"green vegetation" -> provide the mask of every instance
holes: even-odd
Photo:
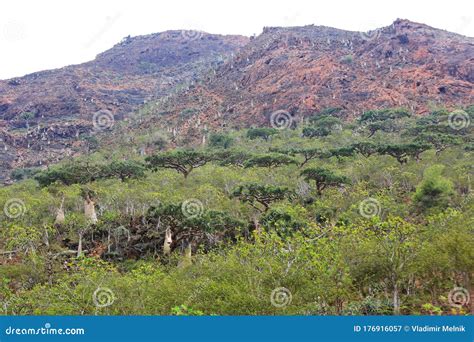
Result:
[[[301,174],[307,181],[314,181],[316,185],[316,190],[319,196],[322,194],[322,190],[329,186],[340,186],[349,182],[349,181],[346,177],[334,174],[333,172],[327,169],[318,167],[319,168],[309,168],[302,171]]]
[[[278,130],[274,128],[252,128],[247,131],[247,138],[251,139],[251,140],[259,138],[263,139],[267,141],[271,136],[277,134]]]
[[[341,58],[341,62],[345,64],[352,64],[354,58],[353,55],[346,55]]]
[[[105,136],[97,135],[98,147],[96,152],[83,157],[64,161],[45,170],[18,170],[17,183],[0,189],[0,199],[4,214],[0,219],[0,310],[1,314],[34,315],[120,314],[129,315],[159,314],[164,315],[296,315],[467,314],[468,306],[453,306],[449,301],[449,292],[455,287],[470,288],[474,266],[474,223],[472,126],[451,128],[449,121],[450,111],[436,110],[421,119],[402,109],[388,109],[366,112],[354,122],[345,122],[335,116],[340,110],[335,108],[313,115],[305,126],[281,130],[262,128],[211,133],[207,146],[169,149],[154,145],[155,132],[148,130],[132,138],[154,151],[143,157],[126,134],[112,146]],[[285,287],[291,294],[291,301],[282,305],[272,305],[272,292]],[[472,118],[474,112],[470,106],[463,111]],[[159,132],[163,142],[168,138]]]
[[[450,197],[453,195],[453,186],[451,181],[443,177],[442,174],[444,167],[443,165],[434,165],[427,168],[424,172],[423,180],[419,185],[414,195],[414,201],[423,209],[427,209],[435,207],[443,208],[448,206]]]
[[[326,115],[317,116],[310,118],[310,122],[311,126],[303,128],[303,136],[311,138],[316,137],[323,137],[328,135],[334,130],[336,130],[341,127],[341,121],[337,118],[332,116]]]
[[[186,178],[195,169],[204,165],[213,159],[212,155],[202,151],[186,150],[174,150],[176,151],[167,152],[145,158],[148,165],[148,167],[155,171],[159,168],[166,168],[173,169],[182,174]]]
[[[220,148],[227,149],[231,147],[233,143],[233,139],[230,135],[223,133],[212,133],[209,138],[209,147],[214,148]]]

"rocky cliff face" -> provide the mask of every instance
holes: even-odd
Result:
[[[220,36],[191,31],[170,31],[162,33],[125,39],[111,49],[101,54],[93,61],[56,70],[44,71],[13,79],[0,81],[0,148],[1,178],[5,178],[9,169],[17,167],[40,166],[55,162],[66,156],[73,155],[81,151],[81,137],[88,135],[95,126],[104,126],[109,129],[113,124],[148,101],[154,101],[196,81],[210,68],[222,62],[224,58],[248,42],[248,38],[240,36]]]
[[[166,109],[172,117],[178,118],[188,108],[194,108],[196,115],[177,127],[176,135],[196,134],[196,121],[203,127],[270,125],[271,113],[278,111],[289,114],[296,121],[307,115],[329,107],[342,107],[341,115],[347,118],[357,116],[367,109],[390,107],[406,107],[419,114],[426,113],[430,106],[442,105],[448,107],[473,103],[474,61],[474,39],[405,20],[397,20],[390,26],[366,33],[344,31],[327,27],[311,26],[288,28],[265,28],[261,35],[253,39],[229,61],[217,69],[216,74],[205,83],[188,92],[177,101],[169,101]]]

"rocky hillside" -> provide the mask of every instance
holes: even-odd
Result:
[[[86,135],[97,126],[109,128],[117,121],[147,102],[169,95],[178,89],[199,80],[202,75],[240,47],[247,43],[248,38],[240,36],[221,36],[192,31],[169,31],[163,33],[127,38],[90,62],[60,69],[40,72],[21,77],[0,82],[0,147],[2,151],[0,166],[2,171],[17,167],[38,166],[54,162],[65,156],[76,153],[82,144],[79,137]],[[5,177],[8,172],[0,172]]]
[[[438,105],[450,107],[472,103],[474,75],[474,39],[405,20],[397,20],[392,25],[367,33],[345,31],[327,27],[313,26],[286,28],[265,28],[261,35],[251,40],[232,60],[218,68],[212,79],[168,103],[164,110],[177,120],[165,122],[179,122],[183,120],[182,114],[192,109],[196,114],[173,128],[176,135],[189,136],[190,132],[197,136],[210,127],[268,125],[274,120],[302,120],[304,116],[329,107],[342,108],[341,115],[347,118],[357,116],[367,109],[390,107],[406,107],[419,114],[425,114],[430,107]]]
[[[421,115],[436,105],[452,107],[473,103],[474,63],[474,39],[405,20],[397,20],[391,25],[374,31],[362,33],[317,26],[282,28],[265,28],[258,37],[218,36],[195,32],[174,31],[133,38],[127,38],[89,63],[0,82],[0,128],[4,145],[0,168],[4,170],[19,167],[35,167],[55,162],[66,156],[81,153],[87,146],[86,136],[95,129],[111,129],[107,143],[126,132],[133,137],[135,130],[163,130],[169,133],[175,145],[202,141],[211,129],[297,123],[310,114],[329,107],[341,108],[340,115],[345,118],[356,117],[369,108],[405,107]],[[138,108],[145,108],[149,116],[130,125],[117,125],[118,121],[133,119]]]

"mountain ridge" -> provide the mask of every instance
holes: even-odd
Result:
[[[322,27],[308,26],[293,28],[268,28],[258,37],[242,48],[232,62],[224,65],[217,72],[218,76],[190,95],[193,99],[190,104],[199,98],[200,103],[206,103],[206,96],[212,99],[211,104],[201,109],[203,115],[224,118],[227,124],[236,124],[233,118],[237,117],[241,123],[261,125],[269,125],[269,114],[282,109],[293,115],[299,111],[302,116],[330,107],[343,107],[345,117],[356,117],[366,110],[382,107],[405,106],[420,114],[427,113],[429,102],[455,106],[463,105],[472,100],[474,39],[435,29],[423,24],[414,23],[406,20],[398,20],[391,25],[371,33],[361,33]],[[188,104],[180,97],[180,103],[172,103],[170,107],[176,107],[175,116]],[[200,117],[199,122],[213,122],[212,118]],[[215,104],[215,99],[221,99],[220,104]],[[222,125],[221,119],[214,127]],[[181,135],[189,135],[184,130]]]

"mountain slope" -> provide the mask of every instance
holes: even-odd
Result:
[[[215,76],[206,83],[182,95],[158,110],[168,112],[175,120],[166,122],[180,122],[180,114],[187,108],[195,108],[197,114],[183,123],[175,125],[176,134],[181,136],[196,135],[196,121],[202,128],[231,126],[269,125],[271,113],[278,111],[288,112],[295,120],[302,120],[304,116],[329,107],[342,108],[341,115],[345,117],[355,117],[368,109],[388,107],[406,107],[419,114],[426,113],[430,106],[459,106],[472,103],[474,75],[474,39],[405,20],[397,20],[390,26],[367,33],[351,32],[326,27],[314,26],[287,28],[266,28],[263,33],[241,49],[235,58],[218,68]]]
[[[248,38],[240,36],[222,36],[189,31],[169,31],[163,33],[127,38],[109,50],[97,56],[95,60],[84,64],[31,74],[26,76],[0,82],[0,137],[3,143],[0,169],[7,169],[19,166],[36,166],[53,162],[76,151],[81,143],[76,139],[82,134],[88,134],[93,128],[94,114],[101,110],[102,119],[112,121],[119,120],[148,101],[168,95],[178,87],[198,80],[202,73],[247,42]],[[104,123],[111,127],[113,122]]]

